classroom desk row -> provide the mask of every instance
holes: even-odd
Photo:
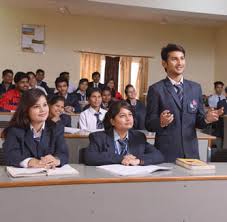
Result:
[[[69,163],[80,163],[80,150],[83,148],[87,147],[89,144],[89,140],[88,136],[90,136],[86,133],[85,135],[84,133],[80,134],[81,133],[75,134],[66,134],[65,132],[65,137],[69,150]],[[198,130],[197,132],[199,148],[200,159],[204,161],[210,161],[210,152],[211,142],[217,137],[212,136],[202,133]],[[154,144],[155,134],[144,130],[145,131],[141,131],[144,132],[146,136],[149,143]],[[1,150],[2,146],[3,141],[0,137],[0,148]],[[0,129],[1,133],[2,129]]]
[[[89,142],[88,135],[72,134],[65,134],[66,141],[68,145],[69,149],[69,159],[70,163],[79,163],[79,152],[81,148],[84,148],[88,146]],[[197,129],[197,133],[199,148],[200,159],[204,161],[209,161],[210,159],[210,149],[212,141],[213,140],[217,138],[213,136],[212,136],[202,133],[198,130]],[[155,134],[145,130],[141,132],[144,132],[146,136],[149,143],[154,144]]]
[[[79,175],[67,177],[45,177],[21,178],[13,179],[8,177],[3,167],[0,167],[0,191],[1,201],[0,214],[3,222],[9,222],[15,221],[19,222],[31,220],[34,222],[47,221],[55,221],[53,222],[67,221],[118,222],[116,221],[144,222],[151,221],[160,222],[171,221],[169,222],[220,221],[225,221],[226,216],[227,196],[226,188],[227,186],[227,163],[215,163],[216,167],[216,171],[212,173],[196,175],[190,171],[173,164],[167,164],[165,163],[161,165],[174,167],[171,171],[161,171],[145,176],[123,177],[112,175],[102,170],[95,167],[80,165],[71,165],[79,171]]]

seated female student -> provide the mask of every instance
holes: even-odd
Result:
[[[89,136],[90,144],[85,150],[84,156],[85,162],[88,165],[122,164],[127,166],[130,165],[141,165],[158,164],[164,161],[164,158],[159,150],[158,150],[153,146],[151,144],[147,143],[145,135],[139,131],[131,130],[133,125],[133,121],[132,108],[127,102],[123,101],[119,101],[114,103],[113,103],[109,110],[106,114],[104,121],[105,131],[92,133]]]
[[[3,146],[4,155],[7,165],[18,167],[31,168],[38,168],[42,167],[49,168],[54,168],[68,163],[68,150],[64,138],[64,133],[62,125],[54,123],[53,121],[47,121],[49,110],[45,94],[39,89],[30,89],[22,95],[20,102],[17,109],[9,123],[9,127],[2,132],[5,139]]]
[[[118,101],[118,100],[122,100],[123,98],[121,94],[119,93],[121,92],[117,92],[115,88],[115,83],[113,79],[110,79],[106,84],[106,86],[110,88],[113,100]]]
[[[87,97],[88,80],[89,79],[83,78],[81,79],[80,79],[78,87],[76,91],[76,95],[78,98],[79,103],[81,107],[81,109],[82,111],[84,107],[88,104]]]
[[[102,91],[102,102],[101,107],[106,110],[108,111],[109,108],[113,102],[110,88],[108,87],[104,87],[104,89]]]
[[[89,88],[87,96],[88,94],[89,107],[84,111],[80,113],[79,121],[79,125],[80,129],[90,131],[95,131],[104,129],[103,122],[102,122],[104,118],[107,111],[101,108],[102,99],[101,94],[101,90],[98,88]]]
[[[65,127],[71,127],[71,116],[63,113],[64,111],[65,102],[65,98],[62,96],[56,95],[54,96],[48,100],[49,108],[49,117],[53,122],[57,122],[62,124]]]

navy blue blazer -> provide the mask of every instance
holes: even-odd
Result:
[[[123,159],[123,155],[115,154],[115,144],[114,139],[113,130],[107,130],[109,131],[104,131],[92,133],[89,135],[90,145],[85,149],[84,156],[85,163],[88,165],[95,165],[116,164],[120,164]],[[144,161],[144,165],[155,164],[162,163],[164,159],[161,153],[153,146],[147,142],[145,135],[141,132],[133,130],[129,130],[129,138],[128,145],[129,153]]]
[[[185,79],[183,81],[183,86],[184,92],[183,103],[182,105],[173,86],[168,78],[166,78],[156,83],[149,87],[147,99],[147,110],[145,122],[145,125],[148,131],[156,132],[155,141],[155,146],[161,151],[165,158],[165,162],[174,162],[176,158],[199,158],[198,143],[196,131],[196,128],[202,128],[206,127],[204,109],[203,110],[202,93],[201,88],[199,84]],[[160,114],[165,110],[169,110],[174,116],[173,122],[166,127],[161,128],[160,123]]]
[[[98,87],[99,89],[103,90],[105,86],[104,84],[100,83],[99,82]],[[88,83],[88,88],[93,88],[93,84],[94,82],[93,81]]]
[[[15,85],[14,84],[10,84],[7,90],[6,91],[5,84],[2,82],[0,85],[0,96],[7,92],[8,91],[15,88]]]
[[[215,136],[217,136],[223,138],[224,138],[224,122],[223,118],[219,118],[218,122],[216,124]],[[223,107],[224,109],[224,114],[222,115],[227,115],[227,99],[224,99],[220,101],[217,104],[217,109],[219,109]]]
[[[42,133],[41,139],[36,149],[36,144],[33,138],[33,134],[30,128],[26,129],[13,127],[8,129],[7,135],[3,144],[3,148],[5,160],[7,165],[19,167],[20,162],[27,158],[31,158],[30,157],[39,159],[43,156],[50,154],[60,159],[61,165],[68,164],[68,148],[65,142],[64,135],[64,129],[62,125],[56,124],[50,121],[47,121],[44,129]],[[39,152],[36,151],[39,149]]]
[[[71,127],[71,116],[66,114],[61,114],[60,119],[61,125],[62,123],[64,127]]]

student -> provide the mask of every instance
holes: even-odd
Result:
[[[141,132],[137,131],[131,129],[133,125],[133,121],[132,108],[126,101],[119,101],[113,103],[106,115],[104,121],[105,131],[92,133],[89,136],[90,143],[84,154],[85,163],[88,165],[98,165],[113,164],[134,165],[132,166],[141,165],[158,164],[164,161],[162,154],[153,146],[151,144],[147,143],[145,135]]]
[[[62,77],[66,78],[67,79],[68,79],[69,86],[68,87],[68,93],[72,93],[76,91],[76,87],[75,86],[70,80],[70,76],[69,72],[61,72],[59,76]]]
[[[69,114],[75,113],[79,113],[81,110],[77,97],[74,93],[68,93],[68,79],[67,79],[63,77],[58,77],[55,81],[55,85],[58,92],[56,93],[55,94],[55,95],[59,95],[64,97],[65,99],[65,108],[64,108],[66,113]]]
[[[121,94],[119,93],[121,92],[117,92],[115,88],[115,83],[113,79],[111,79],[107,82],[106,86],[110,88],[111,90],[111,92],[113,100],[116,100],[114,101],[118,100],[122,100],[123,98]]]
[[[220,81],[216,81],[215,83],[214,81],[214,86],[215,94],[211,95],[208,99],[208,103],[210,108],[217,108],[217,103],[222,100],[226,98],[225,97],[222,93],[223,93],[224,83]]]
[[[46,91],[48,94],[52,92],[51,91],[46,82],[43,81],[44,77],[45,79],[45,74],[44,70],[40,69],[39,68],[36,72],[37,85],[43,87]]]
[[[104,88],[104,84],[103,84],[99,82],[100,80],[100,73],[98,72],[93,72],[92,75],[92,79],[93,81],[88,83],[88,87],[91,88],[98,88],[102,90]]]
[[[37,83],[36,76],[34,72],[28,71],[30,72],[27,72],[28,77],[29,81],[29,89],[36,88],[40,89],[41,90],[45,93],[46,96],[47,94],[47,93],[45,89],[41,86],[38,86]]]
[[[156,132],[155,139],[155,146],[161,151],[165,158],[165,161],[170,162],[175,162],[176,158],[199,158],[198,141],[196,132],[196,128],[203,128],[207,126],[207,123],[211,123],[218,120],[219,116],[223,113],[222,109],[214,111],[209,110],[205,116],[204,112],[202,98],[202,91],[200,86],[198,83],[187,80],[183,78],[183,75],[185,67],[185,51],[183,47],[175,44],[169,44],[161,50],[162,64],[167,74],[166,78],[156,83],[149,87],[147,99],[147,112],[145,121],[145,125],[148,131]]]
[[[85,78],[81,78],[83,79],[80,79],[78,86],[78,88],[76,90],[76,95],[78,99],[81,109],[82,111],[84,107],[88,104],[87,97],[88,81],[89,80]]]
[[[17,72],[14,77],[15,87],[15,89],[12,89],[5,93],[0,100],[0,107],[2,111],[6,111],[10,112],[11,111],[15,111],[17,107],[20,100],[21,94],[28,90],[29,86],[28,81],[28,76],[26,73],[22,72]]]
[[[29,168],[38,168],[42,167],[49,168],[53,168],[68,163],[68,152],[64,137],[63,127],[51,121],[47,121],[49,110],[45,94],[39,89],[31,89],[26,92],[23,95],[17,110],[9,123],[9,127],[2,132],[5,139],[3,146],[3,148],[6,164],[11,166]]]
[[[102,91],[102,101],[101,108],[102,108],[108,111],[109,108],[113,102],[111,93],[111,89],[109,87],[105,87]]]
[[[127,98],[126,100],[132,107],[134,111],[135,116],[135,120],[134,129],[143,130],[145,129],[145,122],[146,108],[144,104],[140,101],[136,99],[137,93],[136,95],[136,91],[133,85],[129,84],[125,87],[125,94]]]
[[[61,124],[65,127],[71,127],[71,116],[63,113],[64,111],[65,102],[65,98],[63,96],[55,95],[49,100],[48,99],[49,111],[49,118],[54,122],[56,122]]]
[[[104,129],[103,123],[102,122],[105,116],[106,112],[107,111],[101,108],[102,99],[101,94],[101,90],[98,88],[90,88],[92,89],[88,90],[88,94],[89,107],[84,111],[80,113],[79,122],[80,129],[91,131],[102,130]]]
[[[8,69],[7,69],[3,71],[2,74],[2,83],[0,85],[0,96],[1,96],[8,91],[15,88],[15,86],[16,85],[12,84],[13,79],[13,75],[14,75],[12,70]]]

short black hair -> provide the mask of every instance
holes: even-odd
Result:
[[[92,74],[92,78],[97,75],[99,75],[99,78],[101,76],[99,72],[95,71],[97,72],[93,72]]]
[[[30,71],[28,71],[27,74],[29,79],[30,79],[29,76],[30,75],[34,75],[32,76],[36,77],[36,74],[34,72]]]
[[[102,92],[100,88],[92,88],[94,87],[90,88],[89,89],[87,92],[87,97],[90,98],[93,93],[98,92],[99,92],[101,96],[101,92]]]
[[[106,88],[105,86],[102,90],[102,95],[104,91],[110,91],[108,92],[112,93],[110,88],[106,86]],[[112,95],[112,94],[111,93],[111,95]]]
[[[131,84],[128,84],[127,86],[126,84],[125,91],[126,96],[128,93],[128,89],[132,87],[133,88],[135,87]]]
[[[10,69],[5,69],[4,71],[3,69],[2,76],[3,78],[6,74],[11,73],[13,76],[13,71]]]
[[[36,74],[42,72],[40,73],[45,73],[45,71],[41,69],[37,69]]]
[[[112,103],[109,109],[105,115],[105,117],[103,121],[104,126],[105,130],[108,130],[113,128],[112,124],[111,123],[111,119],[114,119],[119,112],[120,112],[121,108],[127,109],[128,110],[133,114],[134,110],[133,112],[133,107],[127,102],[123,100],[119,101],[116,101]]]
[[[185,57],[185,49],[180,45],[175,44],[171,43],[168,44],[168,45],[162,48],[161,53],[161,58],[162,60],[167,62],[168,56],[169,53],[175,51],[179,51],[183,53]]]
[[[62,82],[66,82],[66,83],[68,87],[69,83],[68,79],[62,76],[61,76],[57,78],[56,77],[55,84],[56,89],[58,85],[58,84]]]
[[[214,83],[214,87],[215,89],[218,85],[222,85],[223,88],[224,84],[222,81],[215,81]]]
[[[17,72],[14,77],[14,82],[17,83],[23,79],[26,78],[28,79],[28,77],[27,73],[21,72],[22,71],[18,72]]]
[[[59,75],[60,77],[64,76],[63,77],[66,75],[70,75],[70,73],[65,71],[63,73],[62,71]]]
[[[53,105],[57,103],[59,101],[60,101],[64,102],[65,105],[65,98],[65,97],[59,95],[55,95],[49,98],[51,99],[48,99],[48,103],[49,105]]]

